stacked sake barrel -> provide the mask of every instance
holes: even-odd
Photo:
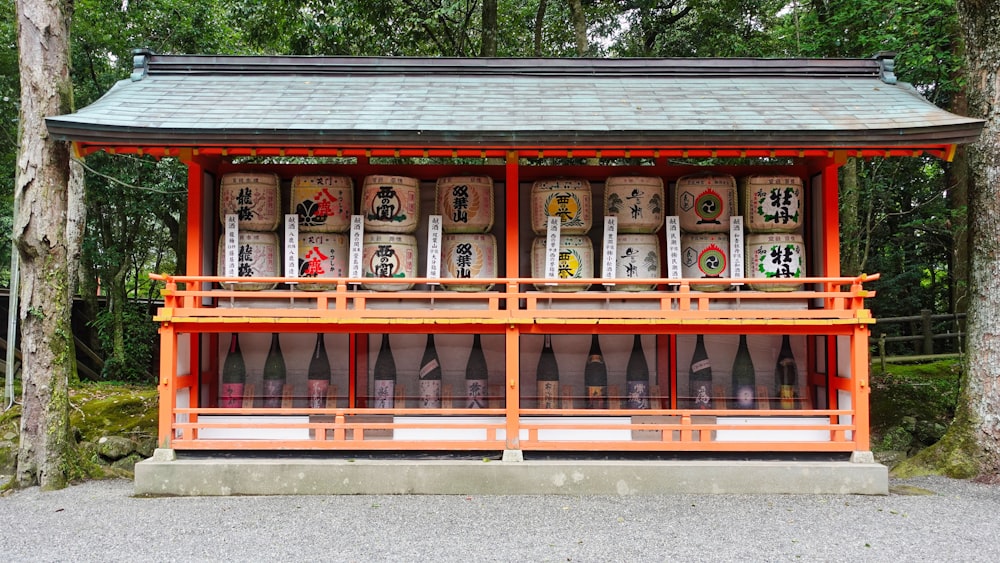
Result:
[[[790,176],[769,176],[762,175],[741,178],[740,189],[746,226],[749,233],[746,237],[746,278],[800,278],[805,276],[805,250],[801,230],[804,223],[802,199],[802,178]],[[801,289],[802,285],[794,283],[783,284],[750,284],[753,289],[765,291],[793,291]]]
[[[280,178],[272,173],[228,173],[221,177],[219,195],[220,222],[225,226],[227,215],[233,214],[237,216],[238,235],[235,240],[227,241],[225,228],[219,241],[217,270],[221,276],[225,274],[227,244],[236,248],[238,276],[250,278],[259,277],[278,277],[281,270],[281,253],[277,229],[281,220],[280,207]],[[241,282],[236,284],[222,284],[224,288],[236,290],[262,290],[273,289],[276,284],[268,283]]]
[[[593,246],[588,234],[592,224],[592,193],[589,181],[581,179],[553,179],[534,182],[531,189],[531,227],[536,236],[532,245],[532,277],[539,278],[545,277],[546,244],[547,224],[549,217],[558,217],[560,221],[560,236],[558,256],[558,278],[565,280],[594,278],[594,257]],[[588,289],[590,285],[556,285],[536,284],[536,288],[543,291],[575,292]]]
[[[495,236],[491,232],[494,222],[494,193],[492,177],[484,176],[457,176],[438,178],[435,190],[436,213],[441,216],[442,227],[441,264],[443,278],[454,279],[470,279],[495,278],[497,274],[497,245]],[[492,285],[445,283],[443,288],[454,291],[486,291],[492,289]]]
[[[364,179],[360,209],[364,223],[364,230],[362,262],[362,275],[366,278],[413,278],[417,276],[418,253],[415,233],[419,223],[419,180],[415,178],[386,175],[371,175]],[[414,284],[365,283],[364,288],[379,291],[397,291],[411,289]]]
[[[657,234],[664,221],[664,188],[662,180],[656,177],[607,177],[604,188],[604,207],[606,215],[617,217],[618,233],[616,239],[615,278],[651,279],[660,277],[661,269],[660,249]],[[619,284],[612,287],[616,291],[646,291],[654,289],[654,284]]]
[[[297,240],[298,274],[300,278],[346,278],[349,272],[350,220],[354,205],[353,181],[348,176],[302,175],[293,177],[289,202],[290,212],[298,216],[298,235]],[[309,284],[300,284],[302,290],[321,290],[336,289],[334,284]]]
[[[678,215],[681,232],[681,277],[698,279],[731,278],[729,241],[731,218],[736,209],[736,182],[733,176],[715,173],[704,173],[678,178],[675,191],[675,211]],[[727,288],[729,284],[719,284],[691,286],[696,291],[720,291]]]

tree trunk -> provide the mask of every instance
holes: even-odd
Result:
[[[482,43],[480,56],[485,57],[497,57],[497,0],[483,0],[482,9]]]
[[[542,57],[542,38],[543,40],[544,19],[547,7],[547,0],[539,0],[539,4],[537,10],[534,24],[533,45],[533,57]]]
[[[587,35],[587,26],[585,14],[581,0],[569,0],[569,5],[574,32],[578,56],[583,57],[587,55],[589,50],[589,43]]]
[[[75,369],[71,319],[71,298],[75,284],[69,264],[76,250],[66,243],[70,208],[79,207],[69,202],[69,145],[49,138],[44,121],[46,117],[68,113],[72,108],[72,88],[69,72],[69,24],[73,8],[72,0],[16,0],[21,94],[19,148],[15,187],[20,206],[14,225],[14,233],[20,260],[20,315],[22,320],[23,390],[20,443],[16,479],[20,486],[40,485],[45,489],[63,488],[67,481],[65,458],[71,447],[68,407],[68,383]]]
[[[840,216],[842,237],[841,260],[841,275],[854,276],[861,274],[862,264],[862,240],[865,236],[862,232],[859,210],[860,195],[857,172],[857,158],[848,158],[841,170],[841,182],[839,198],[840,204]]]

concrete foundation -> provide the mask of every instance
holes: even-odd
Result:
[[[199,456],[187,458],[166,449],[135,466],[134,493],[141,496],[311,495],[346,494],[575,495],[639,495],[697,493],[728,494],[847,494],[888,495],[888,469],[881,464],[846,461],[811,461],[779,460],[754,461],[706,460],[525,460],[521,461],[471,460],[371,459],[284,457]]]

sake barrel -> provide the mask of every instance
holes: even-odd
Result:
[[[488,233],[494,224],[494,194],[492,177],[484,176],[440,177],[436,183],[436,212],[442,216],[442,228],[445,233]]]
[[[805,277],[805,249],[802,236],[797,234],[772,233],[766,234],[759,233],[746,235],[746,278],[798,278]],[[795,291],[802,289],[802,284],[793,283],[783,284],[751,284],[752,289],[764,291]]]
[[[660,277],[661,269],[660,248],[657,235],[653,234],[617,234],[615,274],[616,280],[635,278],[647,279]],[[655,288],[655,284],[627,284],[619,283],[611,288],[616,291],[647,291]]]
[[[236,252],[238,260],[237,273],[239,277],[253,278],[258,277],[281,277],[281,250],[277,234],[272,232],[254,232],[241,230],[238,234]],[[238,282],[221,284],[223,288],[231,290],[244,290],[248,291],[273,289],[277,284],[271,283]],[[218,275],[225,275],[225,258],[226,254],[225,235],[219,238],[217,269]]]
[[[546,234],[546,225],[548,217],[560,217],[560,235],[579,235],[588,233],[592,225],[592,193],[590,183],[582,179],[556,179],[537,181],[533,183],[530,196],[532,229],[536,235]]]
[[[353,185],[351,178],[342,176],[330,176],[311,175],[293,177],[290,196],[290,212],[298,215],[299,232],[342,233],[349,231],[350,225],[350,218],[354,208]]]
[[[459,279],[496,278],[497,274],[497,245],[495,237],[491,234],[486,233],[476,234],[463,234],[444,234],[442,238],[442,278]],[[444,288],[449,290],[471,292],[491,290],[493,285],[484,285],[445,283]]]
[[[741,197],[743,204],[743,214],[748,230],[752,233],[782,232],[786,233],[799,232],[803,223],[803,207],[802,202],[803,184],[801,178],[793,176],[761,176],[743,177],[740,182]]]
[[[729,269],[730,251],[728,234],[706,233],[681,235],[681,270],[683,278],[699,279],[712,278],[727,278],[731,277]],[[705,285],[699,284],[691,286],[692,290],[703,291],[721,291],[729,287],[728,283],[716,285]]]
[[[679,218],[681,230],[690,233],[727,233],[730,228],[730,219],[736,208],[736,184],[733,176],[720,174],[697,174],[678,178],[675,190],[675,211]]]
[[[350,238],[348,234],[336,233],[298,233],[298,273],[300,278],[344,278],[348,276],[349,268],[349,249]],[[336,284],[316,284],[309,283],[298,285],[301,290],[331,290],[336,288]]]
[[[563,280],[570,279],[594,278],[594,259],[593,246],[589,237],[576,235],[560,236],[558,259],[558,278]],[[532,277],[541,278],[545,276],[546,247],[546,237],[535,237],[532,246]],[[536,289],[543,291],[574,292],[589,289],[589,285],[575,285],[553,286],[545,284],[536,284]]]
[[[362,266],[362,274],[364,278],[416,278],[418,255],[416,238],[412,235],[388,233],[365,233],[363,239]],[[363,283],[363,288],[378,291],[400,291],[412,288],[413,284],[395,284]]]
[[[419,219],[419,179],[400,176],[374,175],[365,178],[362,190],[361,212],[364,216],[364,227],[366,231],[385,233],[397,233],[410,234],[417,230]]]
[[[263,173],[230,173],[222,176],[220,183],[220,201],[219,205],[220,221],[224,224],[226,214],[237,214],[240,230],[265,232],[276,230],[281,221],[280,182],[278,175]]]
[[[604,189],[604,204],[605,214],[616,216],[618,220],[618,232],[625,234],[655,234],[662,226],[664,219],[664,189],[662,179],[654,177],[626,176],[628,177],[608,177]]]

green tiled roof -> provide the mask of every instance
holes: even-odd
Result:
[[[311,145],[520,147],[524,146],[599,147],[603,146],[914,147],[966,143],[977,139],[983,122],[942,111],[891,75],[891,61],[875,59],[787,60],[752,59],[484,59],[163,56],[138,53],[133,78],[119,82],[99,100],[73,114],[47,119],[50,132],[60,138],[97,144],[187,146],[230,145]]]

